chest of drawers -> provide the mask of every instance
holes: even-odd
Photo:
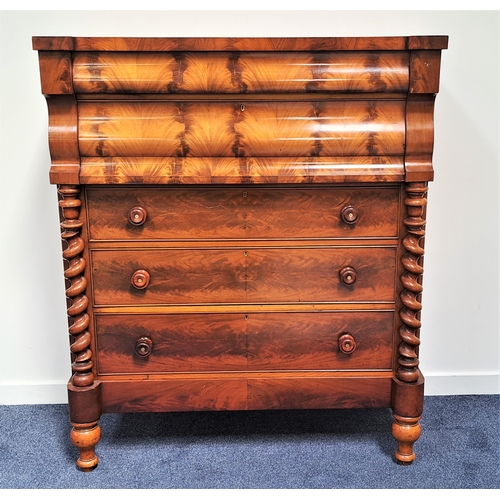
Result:
[[[99,419],[103,412],[146,412],[344,408],[392,408],[398,461],[406,465],[415,459],[413,446],[420,434],[424,383],[418,359],[427,187],[432,175],[434,97],[438,91],[441,50],[447,47],[446,36],[379,38],[217,39],[166,39],[33,37],[33,47],[39,54],[41,81],[49,112],[50,182],[58,186],[72,369],[68,390],[72,441],[79,451],[78,466],[87,472],[98,464],[95,448],[100,438]]]

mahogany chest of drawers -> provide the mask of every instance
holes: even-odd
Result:
[[[72,443],[79,449],[78,467],[90,471],[98,462],[94,449],[100,438],[99,419],[103,412],[348,408],[392,408],[398,461],[405,464],[414,461],[413,445],[420,435],[424,384],[418,360],[427,185],[433,178],[433,108],[438,89],[441,51],[447,47],[447,36],[377,38],[214,39],[166,39],[34,37],[33,46],[39,53],[41,81],[49,112],[50,182],[58,186],[73,376],[68,383]]]

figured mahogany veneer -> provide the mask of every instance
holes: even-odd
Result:
[[[92,240],[214,240],[232,239],[237,240],[271,239],[352,238],[374,237],[383,238],[396,238],[400,222],[398,218],[399,189],[395,187],[359,188],[305,187],[286,188],[245,186],[217,188],[197,187],[177,187],[167,190],[160,188],[91,188],[86,189],[88,217],[92,222],[89,235]],[[130,222],[130,211],[141,211],[134,224]],[[205,217],[209,210],[210,218]]]
[[[103,412],[299,409],[326,408],[392,408],[394,419],[392,432],[398,443],[396,459],[405,465],[415,460],[413,445],[420,435],[424,382],[418,359],[427,187],[432,178],[434,98],[438,91],[441,51],[447,48],[447,36],[367,38],[129,38],[33,37],[33,46],[39,55],[41,82],[49,112],[50,182],[58,185],[68,310],[72,374],[68,387],[72,443],[79,449],[78,467],[87,472],[99,463],[94,449],[100,438],[99,418]]]
[[[202,303],[270,303],[275,304],[285,302],[394,302],[396,248],[348,247],[309,247],[301,247],[233,249],[216,247],[195,249],[186,248],[143,250],[93,250],[91,254],[95,305],[173,304]],[[144,287],[131,286],[130,279],[139,271],[140,276],[148,273],[148,278],[144,277]],[[347,268],[353,269],[358,277],[347,282],[342,279],[342,271]],[[377,289],[377,297],[373,296],[373,289]]]
[[[98,331],[99,372],[103,374],[114,374],[267,370],[390,370],[392,365],[392,337],[394,314],[390,311],[360,312],[354,315],[348,312],[296,312],[232,314],[209,314],[133,315],[100,314],[96,316],[96,327]],[[144,337],[149,338],[153,347],[147,359],[133,355],[137,340]],[[355,339],[355,356],[346,355],[344,338],[347,334]]]
[[[229,102],[115,102],[81,102],[78,107],[78,139],[81,156],[86,157],[313,157],[403,155],[405,138],[404,108],[406,102],[402,100],[380,101],[374,100],[303,102]],[[363,127],[348,126],[358,121]],[[343,140],[332,140],[332,136],[340,136]]]
[[[120,52],[92,52],[76,52],[73,62],[73,84],[76,92],[86,94],[103,93],[202,94],[224,94],[241,93],[258,94],[270,92],[324,92],[328,91],[351,92],[405,92],[409,83],[409,52],[381,51],[360,51],[355,54],[356,65],[352,64],[353,52],[282,52],[278,55],[272,52],[245,52],[238,54],[231,52]],[[379,78],[366,78],[375,65],[379,69]]]

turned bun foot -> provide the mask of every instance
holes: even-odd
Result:
[[[76,424],[72,423],[73,427],[70,433],[70,437],[73,444],[79,451],[79,457],[76,462],[78,467],[85,472],[91,472],[97,465],[99,460],[95,452],[95,447],[99,441],[101,436],[101,431],[99,426],[95,422],[91,424]]]
[[[392,427],[392,432],[394,437],[398,443],[398,448],[395,454],[396,460],[402,465],[410,465],[415,459],[416,455],[413,449],[413,445],[417,441],[421,434],[420,417],[404,417],[393,414],[394,420]]]

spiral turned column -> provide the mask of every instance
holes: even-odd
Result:
[[[72,354],[72,375],[68,386],[73,393],[85,394],[93,391],[94,384],[92,353],[90,348],[91,336],[88,330],[90,319],[87,309],[89,302],[86,294],[87,280],[84,274],[86,266],[86,262],[83,254],[85,243],[81,235],[83,223],[79,220],[81,204],[79,197],[79,186],[73,185],[61,185],[58,190],[60,197],[59,205],[61,213],[61,237],[65,243],[62,255],[65,262],[65,270],[64,275],[68,282],[66,293],[68,304],[69,333],[71,337],[70,349]],[[100,436],[100,430],[95,419],[91,422],[74,422],[72,417],[72,425],[71,438],[80,453],[77,463],[79,467],[86,471],[91,470],[97,465],[98,459],[94,452],[94,448]],[[70,401],[75,400],[75,396],[70,396]]]
[[[407,216],[404,220],[406,231],[402,244],[405,252],[402,258],[403,272],[400,279],[403,287],[400,297],[403,306],[400,312],[401,326],[399,330],[400,343],[398,347],[399,354],[392,395],[392,404],[394,421],[392,427],[393,435],[398,442],[398,448],[395,455],[397,462],[406,465],[411,464],[415,460],[414,444],[421,434],[420,422],[423,408],[423,378],[419,370],[418,347],[421,343],[419,338],[422,284],[423,265],[422,258],[424,253],[423,244],[423,239],[425,235],[425,222],[427,199],[427,182],[422,182],[406,183],[406,196],[404,201]]]
[[[70,284],[66,290],[66,295],[69,300],[68,314],[70,326],[68,331],[72,337],[70,349],[74,357],[72,365],[72,374],[71,383],[78,387],[90,386],[94,380],[92,369],[92,353],[90,349],[90,334],[88,330],[90,319],[87,313],[88,299],[85,293],[87,285],[87,281],[84,275],[86,264],[83,254],[84,246],[84,241],[80,234],[83,223],[79,219],[81,202],[78,198],[79,190],[78,186],[60,186],[59,191],[62,198],[59,203],[62,214],[62,220],[61,224],[62,230],[61,236],[67,245],[61,254],[67,263],[64,275]]]
[[[418,368],[419,362],[417,349],[420,344],[419,331],[421,324],[420,319],[421,301],[420,297],[423,289],[421,282],[423,270],[421,259],[424,253],[422,240],[425,235],[425,211],[427,203],[427,183],[407,183],[406,188],[407,196],[403,203],[406,205],[408,217],[404,220],[407,234],[402,241],[403,246],[406,251],[402,258],[402,263],[404,271],[400,278],[404,288],[400,295],[403,306],[400,312],[402,324],[399,330],[400,339],[397,377],[400,381],[409,383],[417,381],[419,376]]]

